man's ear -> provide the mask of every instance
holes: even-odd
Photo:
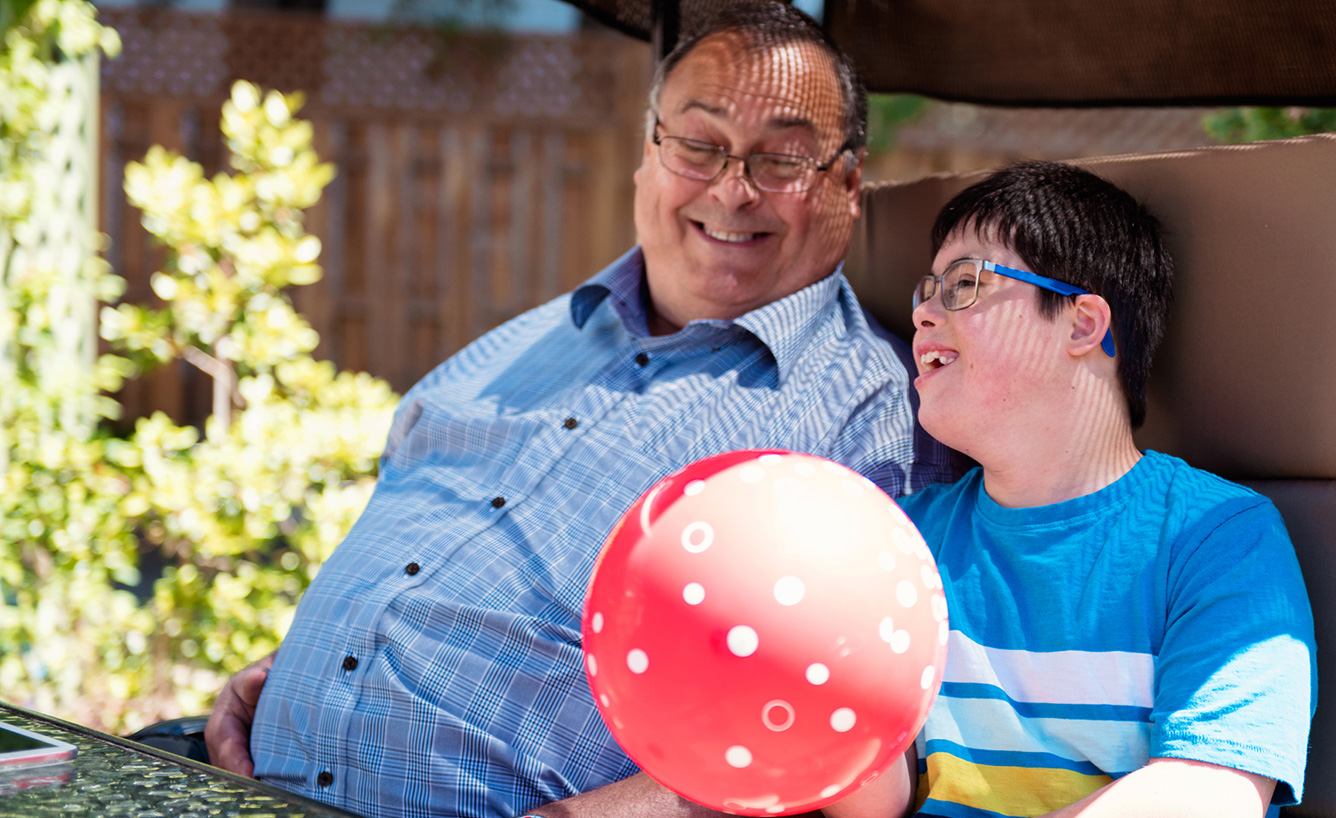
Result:
[[[844,192],[850,204],[851,214],[854,219],[858,218],[861,212],[861,182],[866,152],[865,148],[850,152],[850,157],[840,159],[845,170],[843,178]]]
[[[1078,357],[1097,351],[1101,356],[1105,356],[1101,346],[1104,338],[1111,328],[1111,309],[1108,303],[1103,297],[1093,294],[1076,295],[1072,311],[1072,331],[1067,348],[1070,355]]]

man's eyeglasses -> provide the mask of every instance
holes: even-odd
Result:
[[[662,166],[673,174],[699,181],[713,181],[723,172],[730,158],[743,162],[745,174],[758,190],[771,193],[800,193],[809,190],[814,184],[818,173],[827,171],[841,155],[852,147],[851,141],[846,141],[826,163],[819,163],[811,157],[776,153],[756,153],[743,157],[728,154],[725,148],[709,142],[675,136],[660,136],[659,131],[663,124],[656,117],[652,140],[659,148],[659,156]]]
[[[915,308],[932,298],[937,291],[940,282],[943,308],[950,311],[963,310],[975,304],[978,298],[979,282],[983,271],[989,271],[1001,276],[1021,281],[1064,296],[1092,294],[1086,290],[1064,282],[1029,272],[996,264],[987,260],[967,259],[953,263],[941,276],[927,275],[920,279],[914,291],[913,302]],[[1101,347],[1111,358],[1116,353],[1111,328],[1102,340]]]

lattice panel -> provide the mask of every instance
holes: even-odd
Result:
[[[52,126],[40,156],[31,167],[34,182],[31,212],[9,260],[10,272],[38,271],[51,277],[46,304],[55,344],[37,349],[40,358],[36,363],[51,392],[70,396],[59,403],[60,425],[69,431],[89,430],[97,417],[81,390],[79,381],[86,378],[96,353],[95,299],[87,279],[87,264],[95,251],[96,151],[92,137],[98,102],[96,56],[77,61],[68,61],[52,67],[48,99],[44,103]]]
[[[219,16],[211,14],[188,15],[164,12],[143,13],[103,10],[98,13],[100,21],[116,29],[122,40],[122,54],[115,59],[103,61],[102,85],[107,92],[116,92],[195,97],[215,97],[226,93],[228,75],[227,58],[228,40],[221,30]]]
[[[124,55],[103,65],[104,86],[110,94],[221,99],[235,79],[247,79],[269,88],[306,91],[311,108],[343,113],[397,111],[427,118],[466,116],[499,119],[589,121],[617,116],[628,81],[641,82],[641,72],[627,70],[629,60],[645,59],[635,44],[609,32],[564,36],[505,36],[448,32],[417,26],[396,27],[329,20],[317,15],[238,12],[223,14],[107,9],[100,18],[122,34]]]

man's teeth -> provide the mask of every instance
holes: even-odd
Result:
[[[728,242],[741,242],[751,240],[760,234],[752,233],[729,232],[714,230],[708,227],[702,226],[703,231],[710,237],[717,240]]]
[[[925,367],[929,367],[936,363],[941,366],[945,366],[955,361],[958,356],[952,353],[933,350],[923,354],[921,357],[921,364]]]

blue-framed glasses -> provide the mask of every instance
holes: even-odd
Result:
[[[913,302],[914,309],[931,298],[936,294],[940,281],[943,307],[951,311],[966,309],[976,303],[978,296],[978,289],[982,271],[989,271],[1001,276],[1021,281],[1064,296],[1072,296],[1092,293],[1074,285],[1026,271],[995,264],[989,261],[976,259],[966,259],[953,263],[941,276],[927,275],[920,279],[914,291]],[[1111,328],[1101,342],[1101,347],[1111,358],[1116,354]]]

